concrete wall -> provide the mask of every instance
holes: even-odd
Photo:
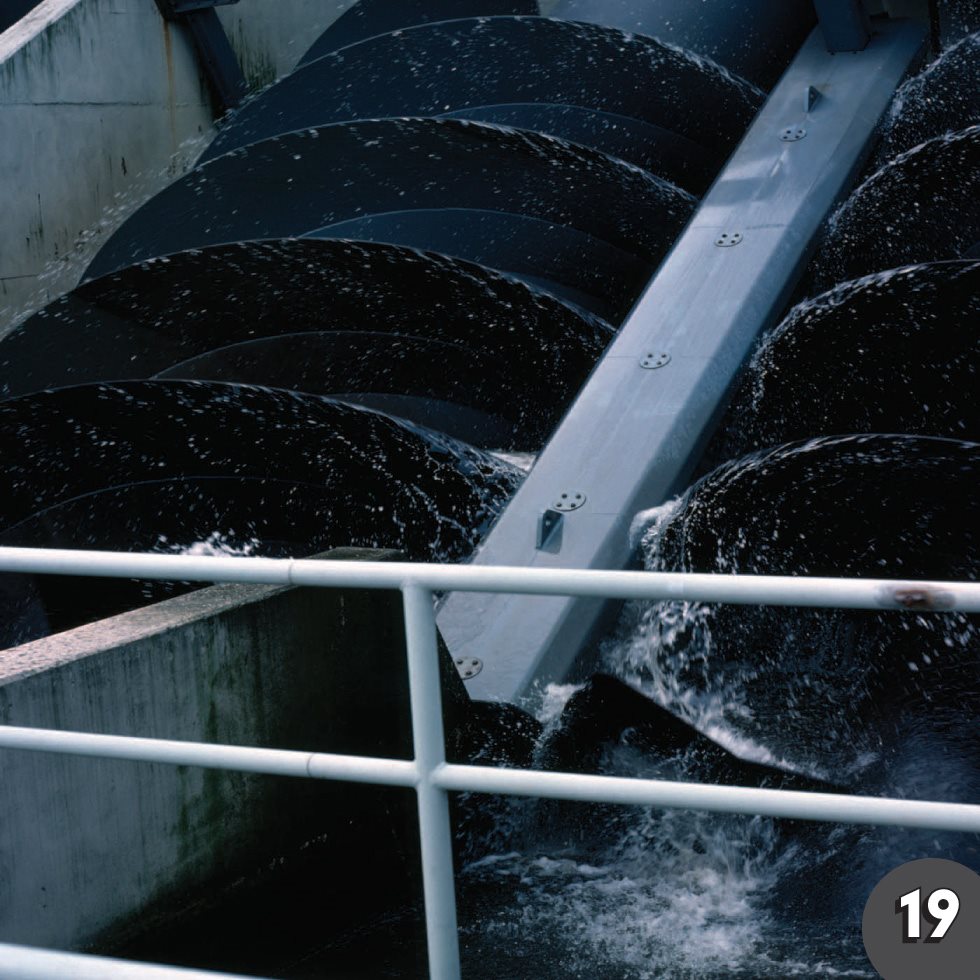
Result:
[[[46,0],[0,37],[0,337],[23,315],[73,287],[93,254],[125,216],[181,172],[186,171],[213,134],[214,120],[210,96],[183,28],[164,22],[153,0]],[[250,84],[259,88],[292,69],[308,46],[354,0],[244,0],[218,10]]]
[[[217,586],[0,653],[0,724],[272,747],[411,757],[400,595],[388,592]],[[114,944],[164,921],[315,837],[343,856],[357,857],[369,834],[371,858],[384,862],[395,884],[406,876],[397,866],[411,855],[413,793],[363,786],[356,793],[344,784],[5,750],[0,753],[0,940],[64,948]],[[411,806],[397,819],[408,822],[409,838],[377,824],[392,817],[377,801],[381,793],[400,793]],[[465,697],[450,663],[443,666],[454,697]],[[355,557],[382,557],[391,553],[354,552]]]

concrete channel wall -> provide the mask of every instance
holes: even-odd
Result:
[[[214,110],[191,43],[181,26],[165,22],[153,0],[46,0],[0,35],[0,336],[25,314],[73,287],[96,249],[133,209],[190,166],[215,131]],[[245,0],[217,9],[251,88],[259,89],[292,69],[308,47],[353,0]]]
[[[399,593],[229,585],[212,587],[107,620],[0,652],[0,723],[101,733],[410,758],[411,747],[401,600]],[[61,948],[115,945],[178,916],[189,905],[198,905],[314,838],[365,867],[369,856],[404,878],[397,865],[412,859],[414,795],[411,791],[7,750],[0,757],[0,940]],[[328,557],[379,559],[392,553],[344,550]],[[452,664],[443,666],[457,697],[466,697]],[[398,805],[378,804],[385,794],[402,794]]]

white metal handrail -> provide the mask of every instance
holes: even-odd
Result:
[[[37,549],[0,548],[0,572],[39,573],[402,590],[415,756],[411,761],[0,726],[0,748],[16,749],[414,787],[418,798],[424,895],[430,974],[439,979],[460,977],[448,791],[467,791],[644,805],[824,821],[905,826],[947,831],[980,832],[980,805],[892,799],[460,765],[446,763],[433,594],[442,590],[589,596],[611,598],[874,609],[980,612],[980,583],[599,571],[141,554]],[[0,944],[0,975],[13,978],[123,976],[159,980],[220,975]]]
[[[434,591],[506,592],[541,595],[586,596],[616,599],[682,600],[755,605],[793,605],[862,609],[910,608],[980,612],[980,582],[923,582],[902,580],[559,569],[392,562],[350,562],[313,559],[277,559],[0,547],[0,571],[211,582],[398,589],[410,584]]]
[[[253,976],[245,976],[144,963],[99,956],[61,952],[18,945],[0,943],[0,975],[5,980],[258,980]]]

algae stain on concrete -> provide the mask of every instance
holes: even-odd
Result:
[[[233,773],[210,769],[205,769],[202,774],[201,803],[204,819],[203,825],[215,839],[215,843],[219,841],[227,803],[228,791],[234,778]],[[217,706],[213,695],[209,703],[207,719],[205,725],[205,741],[214,744],[219,743],[219,723]]]
[[[193,857],[195,850],[193,827],[190,810],[191,789],[188,783],[188,766],[176,766],[175,773],[177,778],[179,806],[175,828],[177,848],[177,858],[179,863],[183,864]]]
[[[169,116],[169,124],[171,139],[172,153],[175,157],[179,150],[179,142],[177,136],[176,113],[176,88],[173,52],[173,43],[170,25],[167,21],[162,19],[167,77],[167,104]],[[170,164],[173,165],[173,157]]]
[[[269,85],[276,80],[277,76],[275,61],[267,48],[257,46],[250,42],[246,35],[243,21],[239,20],[230,41],[237,56],[250,92],[255,92]]]

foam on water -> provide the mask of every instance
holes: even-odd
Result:
[[[235,538],[233,531],[225,532],[216,529],[204,538],[187,544],[172,543],[164,534],[159,536],[155,550],[166,553],[192,556],[245,557],[257,554],[262,544],[260,539],[253,536],[240,541]]]
[[[546,685],[539,700],[536,715],[538,719],[547,731],[554,728],[557,724],[565,707],[572,696],[583,688],[583,684],[557,684],[551,683]]]
[[[639,980],[656,977],[693,978],[813,976],[821,951],[772,938],[776,925],[769,907],[771,893],[799,859],[799,849],[772,820],[649,808],[611,808],[512,800],[499,815],[487,844],[463,870],[464,962],[483,963],[492,948],[497,977],[594,977]],[[697,603],[633,604],[627,614],[628,626],[603,648],[603,668],[633,685],[743,758],[772,763],[773,755],[727,722],[735,691],[685,689],[679,670],[661,668],[660,657],[709,660],[711,639],[709,610]],[[653,758],[626,743],[608,747],[601,764],[604,774],[697,781],[699,761],[694,751],[669,759]],[[662,532],[682,510],[683,499],[638,515],[630,532],[645,554],[655,553]],[[543,690],[537,719],[544,725],[543,744],[560,724],[562,712],[581,684],[550,684]],[[846,970],[837,975],[872,976],[866,969]]]
[[[490,450],[489,454],[518,469],[524,473],[529,473],[535,462],[538,454],[535,452],[525,452],[510,450]]]
[[[696,864],[677,858],[663,862],[635,862],[628,854],[597,866],[568,857],[544,855],[531,859],[519,853],[488,867],[467,870],[467,876],[495,877],[497,885],[517,888],[517,905],[482,924],[486,938],[510,945],[526,935],[542,936],[555,953],[564,936],[564,948],[558,956],[556,976],[612,976],[644,978],[745,974],[764,942],[765,918],[754,910],[753,898],[769,885],[765,874],[739,874],[724,854],[715,854]]]
[[[594,977],[639,980],[657,977],[695,978],[813,976],[822,951],[791,941],[780,930],[770,908],[771,893],[799,862],[802,850],[772,820],[646,808],[556,810],[554,804],[526,801],[509,812],[510,832],[494,853],[482,856],[462,869],[464,960],[483,961],[493,948],[496,977]],[[619,775],[689,780],[696,778],[695,759],[651,760],[625,745],[611,749],[604,768]],[[575,829],[565,840],[553,837],[570,824]],[[839,975],[873,976],[868,970]]]

